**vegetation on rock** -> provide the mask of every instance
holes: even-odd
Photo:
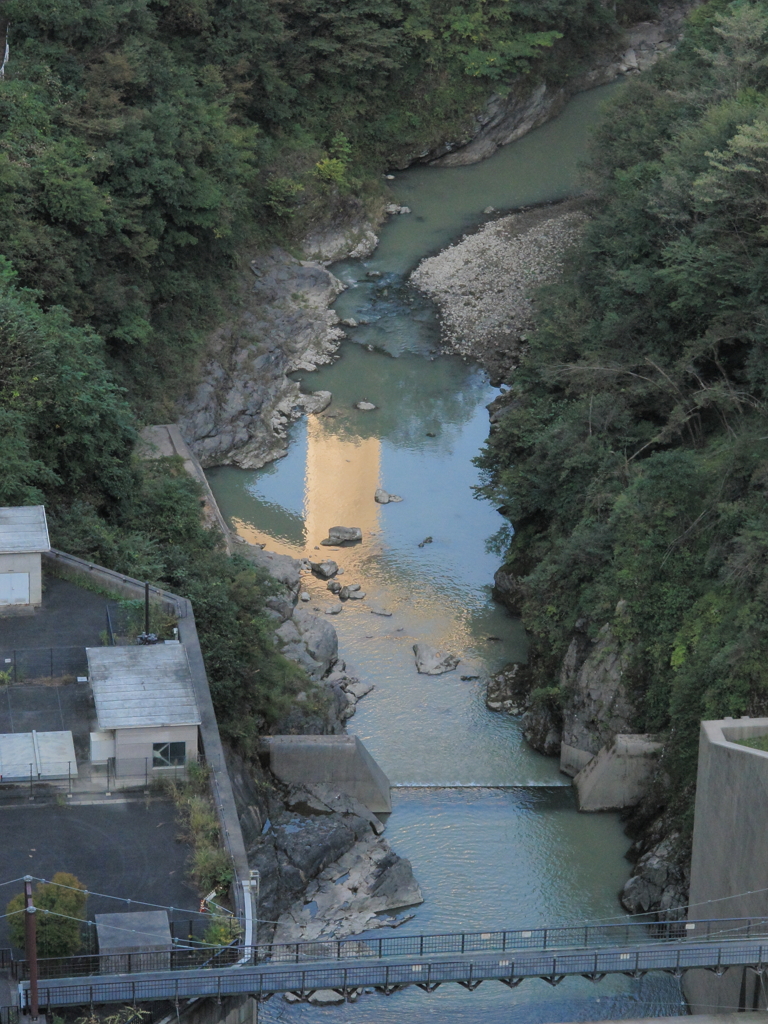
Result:
[[[694,11],[679,53],[630,83],[613,103],[594,139],[590,173],[594,217],[562,282],[540,294],[537,331],[504,399],[504,410],[479,461],[485,475],[482,493],[503,507],[511,525],[498,536],[522,598],[522,616],[533,640],[533,682],[551,695],[578,619],[593,639],[607,621],[631,655],[627,672],[638,732],[664,733],[668,739],[661,769],[669,784],[656,798],[690,825],[700,719],[768,713],[768,504],[768,248],[768,3],[713,0]]]

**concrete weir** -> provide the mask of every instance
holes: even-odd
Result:
[[[288,784],[312,784],[329,783],[348,795],[354,797],[374,813],[391,813],[390,781],[357,736],[351,735],[332,736],[312,735],[279,735],[263,738],[261,742],[262,750],[268,754],[270,769],[277,778]]]

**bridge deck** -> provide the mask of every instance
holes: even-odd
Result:
[[[41,1008],[94,1003],[137,1002],[211,996],[218,997],[248,993],[267,997],[276,993],[295,992],[305,996],[318,989],[336,989],[347,992],[360,987],[373,987],[387,993],[412,984],[430,991],[445,983],[458,983],[472,990],[485,980],[496,980],[514,988],[527,978],[539,978],[555,985],[568,976],[584,976],[597,982],[610,973],[640,977],[649,971],[664,971],[679,976],[687,970],[705,968],[721,973],[730,966],[762,967],[768,958],[768,938],[764,938],[709,941],[687,939],[612,948],[564,950],[515,950],[507,953],[469,952],[463,955],[437,953],[429,956],[305,961],[299,964],[264,963],[215,969],[200,969],[49,979],[39,981],[39,1001]],[[23,1006],[28,1002],[28,982],[20,983]]]

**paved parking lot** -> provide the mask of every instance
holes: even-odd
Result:
[[[184,870],[190,848],[176,839],[175,807],[169,801],[153,800],[147,801],[105,803],[96,805],[0,807],[0,914],[4,913],[8,900],[23,888],[20,884],[2,884],[28,874],[49,879],[58,871],[72,872],[89,890],[136,901],[142,900],[179,909],[175,919],[186,920],[199,904],[199,899]],[[139,906],[94,896],[88,898],[87,914],[141,910]],[[0,920],[0,947],[9,945],[6,923]]]

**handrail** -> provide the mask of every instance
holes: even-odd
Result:
[[[585,951],[656,945],[661,947],[694,939],[698,944],[725,945],[750,939],[768,938],[768,918],[731,918],[664,922],[628,922],[604,925],[582,925],[425,935],[370,936],[337,940],[321,939],[310,942],[195,948],[178,947],[173,950],[130,954],[98,954],[75,957],[43,958],[38,961],[40,978],[69,978],[116,973],[180,972],[226,966],[243,967],[250,962],[279,966],[324,961],[358,961],[492,952],[556,952],[564,948]],[[23,979],[27,973],[26,960],[13,963],[14,978]]]

